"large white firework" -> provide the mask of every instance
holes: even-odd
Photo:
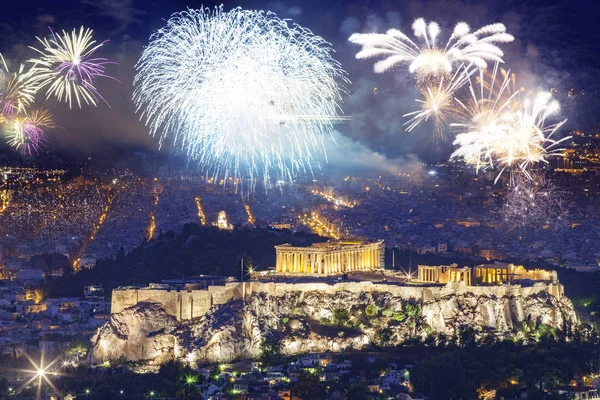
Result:
[[[452,73],[455,67],[462,64],[474,66],[480,68],[486,68],[489,61],[502,62],[503,51],[496,45],[513,41],[514,37],[506,32],[506,27],[500,23],[487,25],[471,33],[469,25],[463,22],[457,23],[452,33],[445,44],[440,42],[441,28],[437,22],[427,22],[422,18],[417,18],[412,25],[414,36],[420,39],[420,44],[416,43],[404,33],[396,29],[390,29],[385,34],[375,33],[355,33],[348,39],[353,43],[361,45],[363,49],[355,55],[359,59],[376,58],[384,58],[374,64],[375,72],[382,73],[402,64],[408,64],[410,73],[416,73],[420,79]]]
[[[520,90],[511,89],[512,75],[508,72],[503,72],[504,79],[497,79],[497,66],[486,81],[482,71],[476,83],[470,82],[470,99],[466,102],[458,101],[462,109],[462,121],[451,125],[459,130],[454,143],[458,148],[450,158],[460,158],[483,169],[497,167],[500,172],[496,181],[506,169],[518,169],[527,175],[528,168],[537,163],[547,163],[549,157],[559,155],[564,149],[559,146],[570,137],[554,140],[553,135],[567,120],[552,124],[546,122],[547,118],[555,114],[559,109],[559,103],[552,99],[551,93],[540,92],[533,99],[520,97]]]
[[[159,135],[162,143],[167,136],[174,135],[175,143],[212,175],[249,177],[252,182],[261,177],[266,184],[273,179],[291,180],[296,173],[309,171],[323,150],[323,139],[331,130],[339,110],[346,74],[332,57],[330,45],[307,29],[277,18],[274,14],[237,8],[227,12],[221,8],[190,10],[174,14],[163,28],[153,34],[136,67],[134,102],[153,135]]]

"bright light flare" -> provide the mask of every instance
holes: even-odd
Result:
[[[149,127],[151,134],[160,136],[161,145],[168,136],[173,136],[174,142],[213,177],[227,182],[228,176],[249,178],[252,186],[261,177],[266,186],[273,180],[291,181],[296,174],[310,172],[319,155],[324,153],[324,137],[332,132],[343,90],[339,84],[347,82],[346,74],[332,57],[330,44],[308,30],[290,22],[278,19],[274,14],[237,8],[227,13],[219,7],[214,9],[189,10],[174,14],[165,27],[153,34],[136,67],[135,88],[133,98],[142,119]]]
[[[42,352],[39,362],[35,362],[29,355],[25,354],[24,355],[30,363],[33,368],[30,370],[20,370],[21,373],[31,374],[31,378],[26,381],[17,389],[13,392],[18,394],[22,390],[30,385],[31,383],[36,382],[37,390],[36,398],[40,398],[43,384],[44,382],[48,384],[55,394],[61,393],[59,391],[50,379],[50,376],[55,374],[50,372],[50,368],[61,359],[57,358],[46,364],[44,360],[44,352]]]

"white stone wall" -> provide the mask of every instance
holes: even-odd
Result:
[[[506,297],[528,297],[539,292],[546,291],[559,300],[564,296],[564,290],[562,285],[557,283],[537,283],[532,286],[523,287],[519,285],[493,286],[466,286],[463,282],[451,283],[444,286],[402,286],[390,284],[378,284],[367,281],[361,282],[342,282],[334,284],[329,284],[324,282],[302,283],[268,282],[238,282],[228,283],[224,286],[211,286],[206,290],[168,290],[143,288],[139,289],[115,289],[112,294],[111,313],[115,314],[140,302],[156,303],[161,304],[165,310],[179,320],[184,320],[201,317],[214,305],[224,304],[232,300],[241,300],[244,296],[248,298],[254,293],[263,293],[273,296],[279,297],[289,292],[302,291],[321,291],[328,294],[344,291],[356,293],[367,292],[386,292],[405,300],[413,299],[424,303],[435,302],[453,294],[472,294],[477,297],[485,296]]]

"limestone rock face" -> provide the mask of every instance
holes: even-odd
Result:
[[[129,361],[152,360],[160,362],[164,359],[168,359],[169,353],[172,357],[176,336],[171,333],[180,326],[174,317],[167,314],[159,304],[151,303],[139,303],[136,307],[132,307],[117,314],[113,314],[108,322],[101,326],[92,338],[93,347],[90,352],[90,362],[96,364],[107,360],[116,359],[124,355]]]
[[[577,324],[577,318],[570,300],[552,286],[546,287],[488,290],[484,287],[464,287],[458,288],[438,288],[435,295],[428,289],[423,289],[421,298],[412,298],[380,290],[360,292],[343,290],[332,292],[315,290],[291,291],[278,296],[258,291],[244,300],[233,300],[224,304],[212,306],[204,316],[192,320],[178,321],[156,303],[140,303],[111,316],[110,320],[99,328],[92,340],[90,363],[99,363],[125,355],[128,360],[135,361],[145,360],[157,364],[174,358],[193,363],[212,363],[259,357],[263,343],[277,343],[282,354],[336,351],[365,348],[373,343],[384,346],[400,344],[409,339],[425,339],[429,335],[443,334],[452,337],[458,334],[466,327],[470,327],[480,334],[492,334],[499,337],[514,336],[524,323],[535,324],[543,323],[559,330]],[[367,314],[367,305],[372,307]]]

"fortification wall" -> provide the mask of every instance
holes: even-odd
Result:
[[[239,300],[250,297],[254,293],[265,293],[271,296],[281,297],[286,293],[298,291],[319,291],[331,294],[342,291],[357,293],[368,292],[387,292],[404,300],[413,299],[425,303],[434,302],[454,294],[471,294],[475,296],[516,297],[527,297],[540,292],[546,291],[559,300],[564,296],[564,290],[562,284],[538,282],[531,286],[512,285],[500,286],[466,286],[464,282],[450,283],[444,286],[402,286],[391,284],[378,284],[367,281],[362,282],[342,282],[334,284],[330,284],[323,282],[309,283],[262,282],[228,283],[224,286],[211,286],[206,290],[173,290],[142,288],[138,289],[134,288],[115,289],[112,294],[111,313],[118,313],[140,302],[159,303],[171,315],[180,320],[184,320],[202,317],[213,305],[224,304],[232,300]]]

